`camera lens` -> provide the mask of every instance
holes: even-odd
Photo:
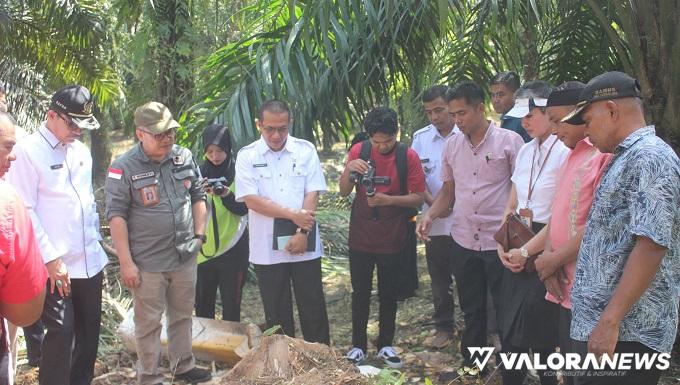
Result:
[[[225,191],[226,189],[224,185],[219,182],[218,182],[213,185],[213,190],[214,194],[218,195],[222,195]]]

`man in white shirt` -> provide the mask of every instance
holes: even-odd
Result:
[[[46,119],[36,131],[15,145],[16,160],[6,178],[15,187],[29,211],[42,256],[48,271],[47,293],[42,318],[47,331],[43,341],[39,377],[40,385],[59,384],[81,385],[90,383],[94,373],[101,319],[102,271],[109,260],[100,245],[99,220],[92,188],[92,160],[89,149],[78,139],[84,129],[97,129],[99,124],[92,114],[93,102],[90,92],[82,86],[72,85],[61,88],[53,95]]]
[[[435,325],[435,334],[425,341],[425,345],[440,349],[446,347],[453,341],[454,315],[454,299],[452,293],[452,280],[456,259],[452,252],[453,248],[453,241],[450,235],[450,230],[453,222],[450,208],[440,217],[434,220],[429,233],[431,240],[425,244],[428,269],[431,279],[432,296],[434,308],[433,320]],[[425,205],[422,212],[425,212],[442,186],[440,175],[441,156],[446,140],[450,137],[459,132],[450,113],[446,99],[447,86],[441,85],[436,85],[425,91],[422,97],[423,107],[431,124],[413,133],[412,148],[418,153],[426,178]]]
[[[267,326],[280,325],[284,334],[294,337],[295,331],[292,305],[291,282],[295,293],[302,333],[306,341],[326,343],[330,342],[328,321],[321,277],[321,247],[315,215],[319,194],[327,189],[315,146],[310,142],[290,136],[289,129],[292,121],[287,103],[272,99],[261,106],[256,122],[262,137],[239,151],[236,163],[236,200],[247,204],[249,209],[250,245],[250,261],[255,265]],[[291,233],[278,234],[274,242],[274,218],[287,220],[292,229]]]

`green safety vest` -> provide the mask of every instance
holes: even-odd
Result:
[[[208,223],[206,231],[206,241],[197,257],[197,263],[200,264],[213,258],[222,255],[234,246],[242,236],[247,226],[247,215],[241,216],[235,214],[228,210],[223,204],[221,198],[210,195],[208,200],[209,208],[209,214]],[[233,193],[235,185],[233,181],[229,188]]]

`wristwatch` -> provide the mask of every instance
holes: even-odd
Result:
[[[309,234],[309,230],[307,230],[299,227],[296,229],[296,233],[301,233],[305,235],[308,235]]]
[[[204,243],[206,243],[207,239],[207,236],[204,234],[194,234],[194,239],[198,239],[200,240]]]
[[[529,256],[528,250],[524,247],[519,248],[520,254],[523,258],[528,258]]]

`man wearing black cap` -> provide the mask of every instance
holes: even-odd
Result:
[[[100,126],[92,114],[93,100],[89,91],[82,86],[72,85],[61,88],[53,95],[46,119],[36,131],[18,143],[14,148],[17,158],[8,174],[8,181],[16,188],[30,213],[42,256],[48,270],[47,293],[42,319],[47,331],[43,341],[39,377],[40,384],[68,384],[72,385],[89,384],[92,380],[97,351],[101,317],[102,271],[109,260],[100,245],[99,220],[92,188],[92,159],[89,150],[79,139],[84,129],[96,129]]]
[[[680,162],[673,149],[655,135],[654,127],[646,125],[639,84],[636,80],[621,72],[607,72],[590,80],[579,96],[578,107],[561,121],[573,124],[585,124],[585,132],[593,144],[603,152],[614,153],[604,172],[588,216],[578,257],[572,295],[572,314],[571,335],[576,353],[592,353],[600,358],[603,354],[624,353],[652,354],[670,352],[675,338],[678,319],[678,288],[680,284]],[[650,369],[637,370],[636,365],[623,376],[609,377],[588,371],[586,375],[576,378],[576,384],[656,384],[665,365],[657,359]]]
[[[584,126],[575,126],[559,121],[575,107],[584,84],[579,82],[566,82],[551,92],[546,102],[547,113],[553,126],[553,133],[571,150],[557,179],[557,185],[552,203],[549,223],[527,244],[540,246],[544,251],[535,261],[536,271],[548,290],[546,300],[560,304],[558,323],[558,340],[561,354],[573,352],[569,335],[569,329],[571,318],[571,308],[570,293],[573,279],[578,248],[581,242],[586,217],[592,201],[592,197],[604,167],[611,155],[600,153],[585,137]],[[564,380],[567,385],[573,385],[573,376],[565,376]]]

